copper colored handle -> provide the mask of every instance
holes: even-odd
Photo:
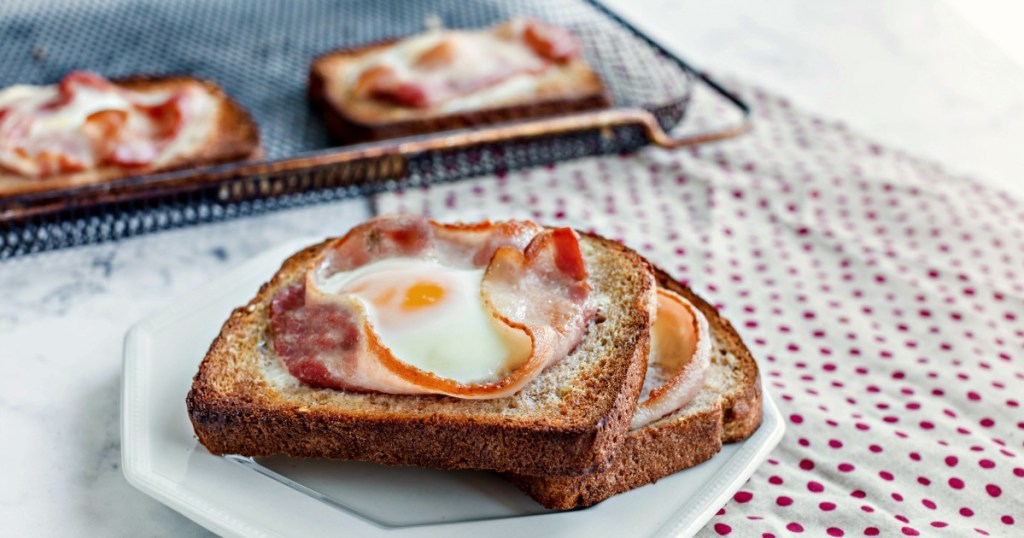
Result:
[[[652,142],[664,148],[676,148],[723,140],[734,137],[747,132],[752,128],[751,112],[749,106],[738,96],[727,90],[705,73],[696,70],[677,59],[681,65],[699,81],[703,83],[734,107],[742,115],[739,124],[711,131],[689,135],[679,138],[673,138],[662,130],[653,116],[644,122],[647,135]]]
[[[643,121],[644,130],[650,140],[661,148],[673,149],[729,139],[748,132],[752,127],[750,119],[745,117],[739,124],[715,130],[703,132],[676,138],[665,132],[655,118],[648,111],[642,111],[646,116]]]

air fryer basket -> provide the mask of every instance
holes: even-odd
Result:
[[[733,136],[746,128],[746,105],[597,3],[578,0],[444,0],[440,1],[236,0],[89,0],[71,3],[48,0],[7,0],[0,18],[0,87],[16,83],[51,83],[73,69],[90,69],[109,77],[187,73],[215,81],[250,111],[259,125],[268,160],[128,178],[109,183],[66,190],[0,198],[0,259],[33,252],[114,239],[165,229],[432,182],[443,181],[593,155],[630,151],[651,143],[673,148]],[[432,20],[451,28],[480,28],[516,16],[530,16],[571,27],[584,44],[584,56],[605,80],[614,101],[614,109],[502,124],[482,129],[447,132],[332,149],[322,122],[306,103],[305,84],[310,60],[324,51],[420,32]],[[695,83],[707,84],[745,114],[738,126],[676,139],[667,134],[684,117]]]

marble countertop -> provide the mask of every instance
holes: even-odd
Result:
[[[0,488],[0,518],[6,535],[25,536],[70,535],[121,536],[179,536],[206,535],[206,530],[127,484],[120,467],[120,387],[123,338],[128,328],[194,287],[273,246],[294,238],[325,236],[330,230],[344,230],[371,215],[369,204],[361,199],[189,229],[177,230],[118,243],[55,252],[4,262],[0,269],[0,357],[11,369],[0,381],[0,428],[6,441],[0,445],[0,460],[5,461],[7,487]]]
[[[928,0],[811,2],[803,0],[697,2],[666,0],[608,1],[656,38],[702,69],[735,76],[789,98],[799,108],[837,119],[885,144],[940,162],[957,173],[971,175],[1024,198],[1024,183],[1018,175],[1024,167],[1024,153],[1014,149],[1024,140],[1024,58],[1013,59],[945,3]]]
[[[0,458],[7,466],[6,487],[0,489],[0,519],[10,535],[190,536],[206,534],[202,528],[131,487],[120,471],[119,396],[122,338],[131,325],[199,284],[226,271],[271,246],[296,237],[327,235],[371,214],[366,201],[347,201],[136,238],[121,242],[37,255],[0,263],[0,354],[8,370],[0,380],[0,428],[7,442],[0,445]],[[765,4],[748,0],[716,2],[645,0],[629,4],[625,12],[697,65],[760,84],[818,113],[840,119],[886,143],[941,161],[951,168],[1024,196],[1015,172],[1024,168],[1024,153],[1018,150],[1024,135],[1024,71],[943,4],[919,0],[826,3],[789,0]]]

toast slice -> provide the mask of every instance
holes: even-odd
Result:
[[[0,196],[49,191],[54,191],[127,177],[222,163],[263,158],[263,154],[257,125],[245,109],[213,82],[186,76],[158,77],[139,76],[112,81],[118,86],[134,91],[145,93],[173,90],[185,83],[198,83],[214,97],[216,107],[208,120],[209,124],[201,138],[190,140],[181,151],[167,156],[168,160],[143,167],[131,168],[108,166],[96,169],[47,177],[43,179],[24,177],[0,170]]]
[[[310,70],[308,92],[311,103],[322,113],[329,132],[336,142],[346,144],[380,140],[441,131],[473,127],[511,121],[605,108],[611,105],[610,95],[600,77],[581,57],[551,69],[539,77],[534,91],[508,95],[483,105],[469,105],[465,98],[457,98],[456,106],[438,106],[427,108],[406,108],[378,100],[355,95],[351,81],[366,59],[387,49],[400,40],[394,39],[358,47],[335,50],[315,59]]]
[[[579,345],[570,355],[549,367],[515,396],[488,400],[465,400],[448,397],[357,393],[309,388],[288,374],[264,344],[268,329],[268,303],[277,291],[301,278],[305,268],[327,243],[316,244],[292,256],[247,305],[234,310],[203,360],[187,398],[188,411],[199,440],[213,453],[253,456],[281,455],[370,461],[393,465],[413,465],[445,469],[476,468],[528,474],[584,474],[606,466],[626,434],[642,384],[650,340],[651,314],[656,305],[654,275],[647,262],[634,251],[608,240],[585,235],[580,241],[599,311]]]
[[[712,358],[703,389],[694,400],[672,415],[628,433],[608,468],[585,476],[528,476],[520,474],[505,474],[508,480],[545,507],[565,510],[593,505],[610,497],[656,481],[661,478],[708,460],[720,451],[723,443],[738,442],[752,435],[761,423],[761,384],[757,364],[730,323],[687,287],[678,283],[663,271],[655,269],[659,285],[682,295],[699,308],[708,320],[712,335]]]

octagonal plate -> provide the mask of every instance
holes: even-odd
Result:
[[[784,426],[777,408],[765,390],[763,425],[749,440],[727,446],[710,461],[584,510],[548,512],[493,473],[472,471],[446,472],[415,468],[387,467],[368,463],[280,458],[257,459],[212,456],[197,441],[186,413],[185,398],[198,365],[232,308],[247,302],[263,282],[269,279],[287,256],[315,240],[298,240],[276,247],[198,289],[171,306],[134,326],[126,336],[122,385],[122,455],[124,474],[134,486],[218,534],[229,536],[323,536],[334,535],[408,537],[571,535],[675,536],[692,534],[701,528],[753,472],[782,437]]]

